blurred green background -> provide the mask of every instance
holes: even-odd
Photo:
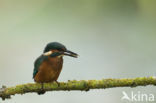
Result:
[[[76,79],[77,80],[81,80],[109,78],[128,78],[148,76],[156,76],[156,5],[156,0],[0,0],[0,79],[0,86],[4,85],[9,86],[31,82],[32,84],[33,61],[42,53],[45,46],[48,42],[57,41],[62,43],[67,46],[67,48],[79,54],[81,56],[77,59],[64,57],[64,67],[58,81],[64,81]],[[13,96],[12,99],[4,101],[0,100],[0,103],[41,103],[45,102],[48,103],[96,103],[126,103],[121,100],[123,90],[129,93],[132,91],[140,91],[143,93],[151,93],[156,95],[155,87],[151,86],[146,87],[128,88],[117,88],[102,90],[92,90],[88,92],[74,91],[70,91],[48,92],[44,95],[39,96],[34,93],[26,94],[22,96],[20,95]],[[154,101],[149,103],[155,103]]]

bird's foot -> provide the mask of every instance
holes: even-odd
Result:
[[[54,81],[57,83],[57,84],[59,88],[60,84],[58,81]]]
[[[45,93],[46,91],[44,89],[44,85],[45,84],[41,83],[41,91],[40,89],[37,93],[39,94],[37,95],[41,95]]]

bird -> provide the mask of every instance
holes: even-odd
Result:
[[[59,86],[59,82],[57,81],[63,66],[63,56],[70,56],[76,58],[78,57],[78,54],[73,52],[69,50],[62,44],[58,42],[51,42],[47,44],[42,54],[36,59],[34,63],[33,78],[36,83],[40,83],[42,84],[42,88],[41,89],[38,93],[39,94],[43,94],[45,93],[43,85],[45,83],[49,83],[56,82]]]

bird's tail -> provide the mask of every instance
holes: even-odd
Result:
[[[44,90],[42,90],[38,92],[37,91],[38,95],[42,95],[45,94],[46,91]]]

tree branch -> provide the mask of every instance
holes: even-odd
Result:
[[[61,90],[66,91],[74,90],[89,91],[91,89],[101,89],[117,87],[133,87],[140,86],[155,85],[156,87],[156,78],[154,77],[138,77],[140,78],[124,79],[111,79],[93,80],[84,80],[76,81],[76,80],[65,82],[59,82],[59,86],[56,82],[52,83],[44,83],[44,90],[47,91],[59,91]],[[36,92],[36,93],[40,91],[41,89],[41,84],[37,83],[27,83],[29,84],[25,84],[14,86],[16,87],[12,87],[6,88],[4,85],[1,89],[0,87],[0,96],[4,101],[6,98],[10,98],[11,95],[20,94],[30,93]]]

